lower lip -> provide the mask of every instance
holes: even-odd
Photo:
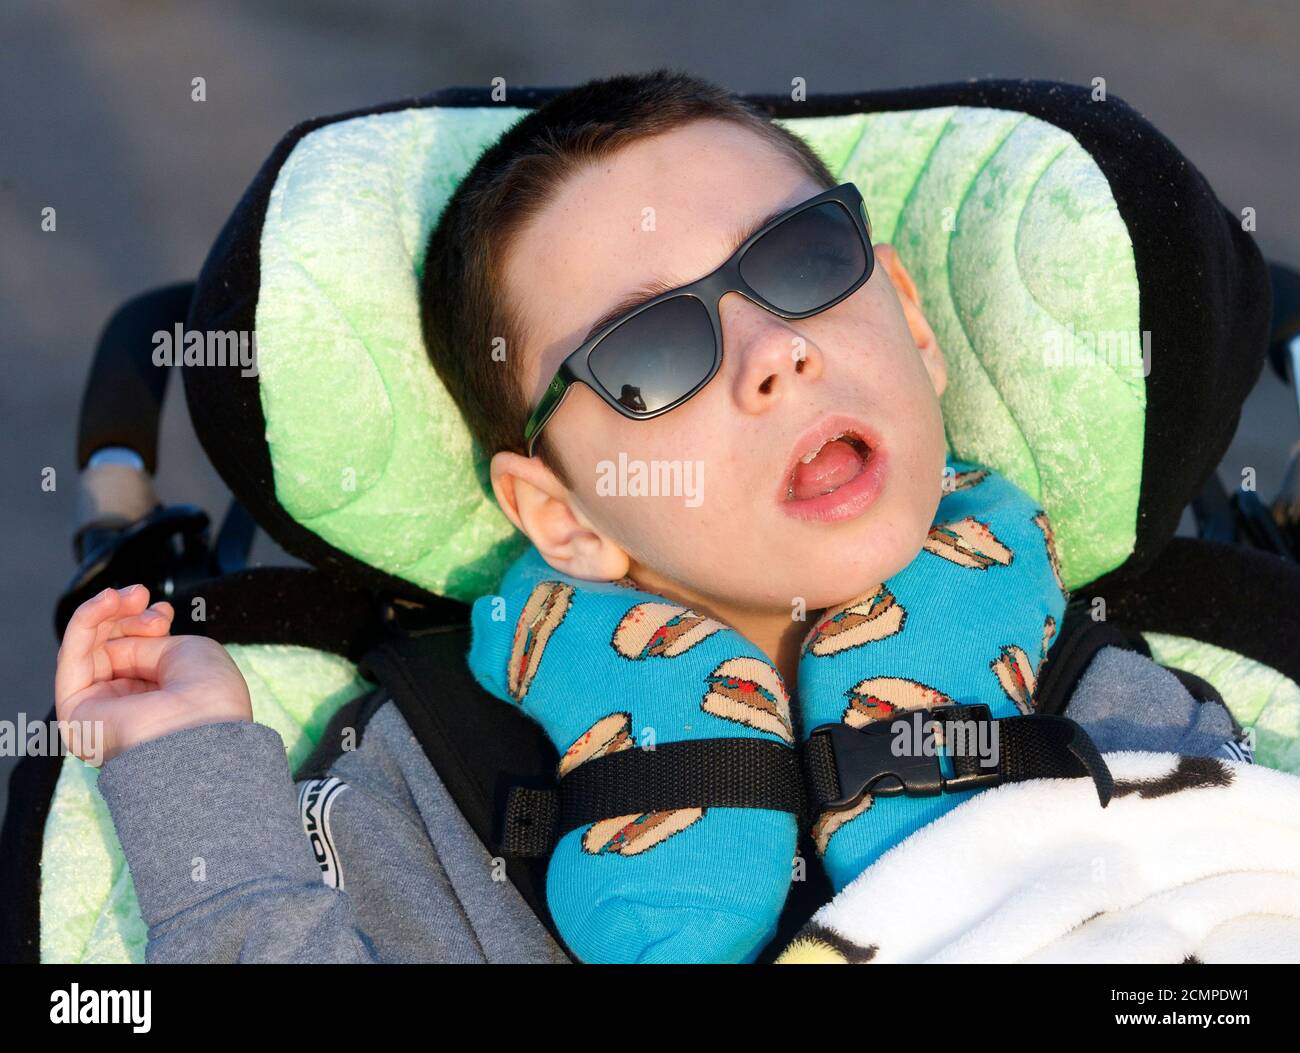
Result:
[[[882,451],[873,448],[858,475],[829,493],[801,500],[782,500],[778,502],[784,513],[796,519],[826,522],[840,521],[857,517],[873,503],[883,487],[886,471],[886,457]]]

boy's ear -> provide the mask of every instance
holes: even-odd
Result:
[[[937,395],[942,395],[946,385],[946,362],[933,331],[923,312],[915,284],[892,244],[873,245],[877,266],[884,269],[896,291],[914,342],[929,374]]]
[[[574,501],[573,495],[538,457],[527,457],[511,451],[498,451],[490,461],[490,478],[497,503],[516,528],[527,536],[550,566],[573,577],[596,581],[618,581],[629,573],[630,555],[595,528]]]

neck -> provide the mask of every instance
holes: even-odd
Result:
[[[787,608],[769,609],[737,606],[726,604],[657,576],[643,567],[634,567],[628,575],[639,589],[661,595],[675,603],[686,606],[735,630],[757,647],[777,669],[784,681],[793,701],[798,685],[798,664],[800,647],[818,611],[809,611],[806,620],[795,620]]]
[[[788,611],[769,612],[735,611],[731,615],[717,614],[710,615],[734,628],[758,647],[779,671],[793,700],[798,686],[798,663],[801,643],[810,626],[810,622],[793,620]]]

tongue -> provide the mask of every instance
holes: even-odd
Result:
[[[833,440],[824,445],[812,461],[806,464],[802,462],[797,463],[792,482],[794,500],[804,500],[818,496],[844,484],[856,476],[862,470],[863,462],[857,450],[849,442],[842,440]]]

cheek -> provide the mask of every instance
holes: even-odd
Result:
[[[916,458],[913,471],[928,470],[934,463],[936,454],[940,458],[936,472],[941,471],[944,438],[941,407],[936,389],[922,355],[915,345],[905,323],[900,318],[896,327],[892,318],[887,317],[878,324],[860,326],[855,344],[865,349],[863,353],[848,360],[845,367],[853,371],[852,383],[860,389],[873,408],[882,415],[888,429],[900,438],[906,437],[904,444]]]
[[[668,573],[668,564],[679,568],[713,560],[734,528],[727,525],[736,504],[734,494],[742,468],[729,453],[721,453],[717,435],[708,434],[707,420],[712,419],[704,397],[697,397],[698,408],[690,405],[644,423],[625,420],[610,411],[613,421],[592,421],[583,443],[581,474],[574,473],[582,506],[594,527],[642,561]]]
[[[873,404],[881,408],[894,406],[914,412],[920,395],[927,391],[933,392],[920,355],[903,320],[884,307],[877,310],[870,304],[865,304],[853,313],[837,320],[836,324],[816,334],[827,372],[836,384],[858,391]]]
[[[705,426],[685,417],[666,428],[669,416],[644,423],[645,442],[625,445],[622,466],[616,451],[603,466],[605,484],[584,501],[594,525],[641,563],[674,580],[694,584],[709,582],[720,589],[734,584],[730,579],[735,566],[753,567],[763,536],[760,531],[745,528],[736,510],[753,508],[755,471],[741,448],[722,448],[714,436],[701,436]],[[657,479],[659,496],[627,492],[637,483],[635,472],[644,468],[642,480]],[[607,495],[610,489],[618,489],[619,496]]]

